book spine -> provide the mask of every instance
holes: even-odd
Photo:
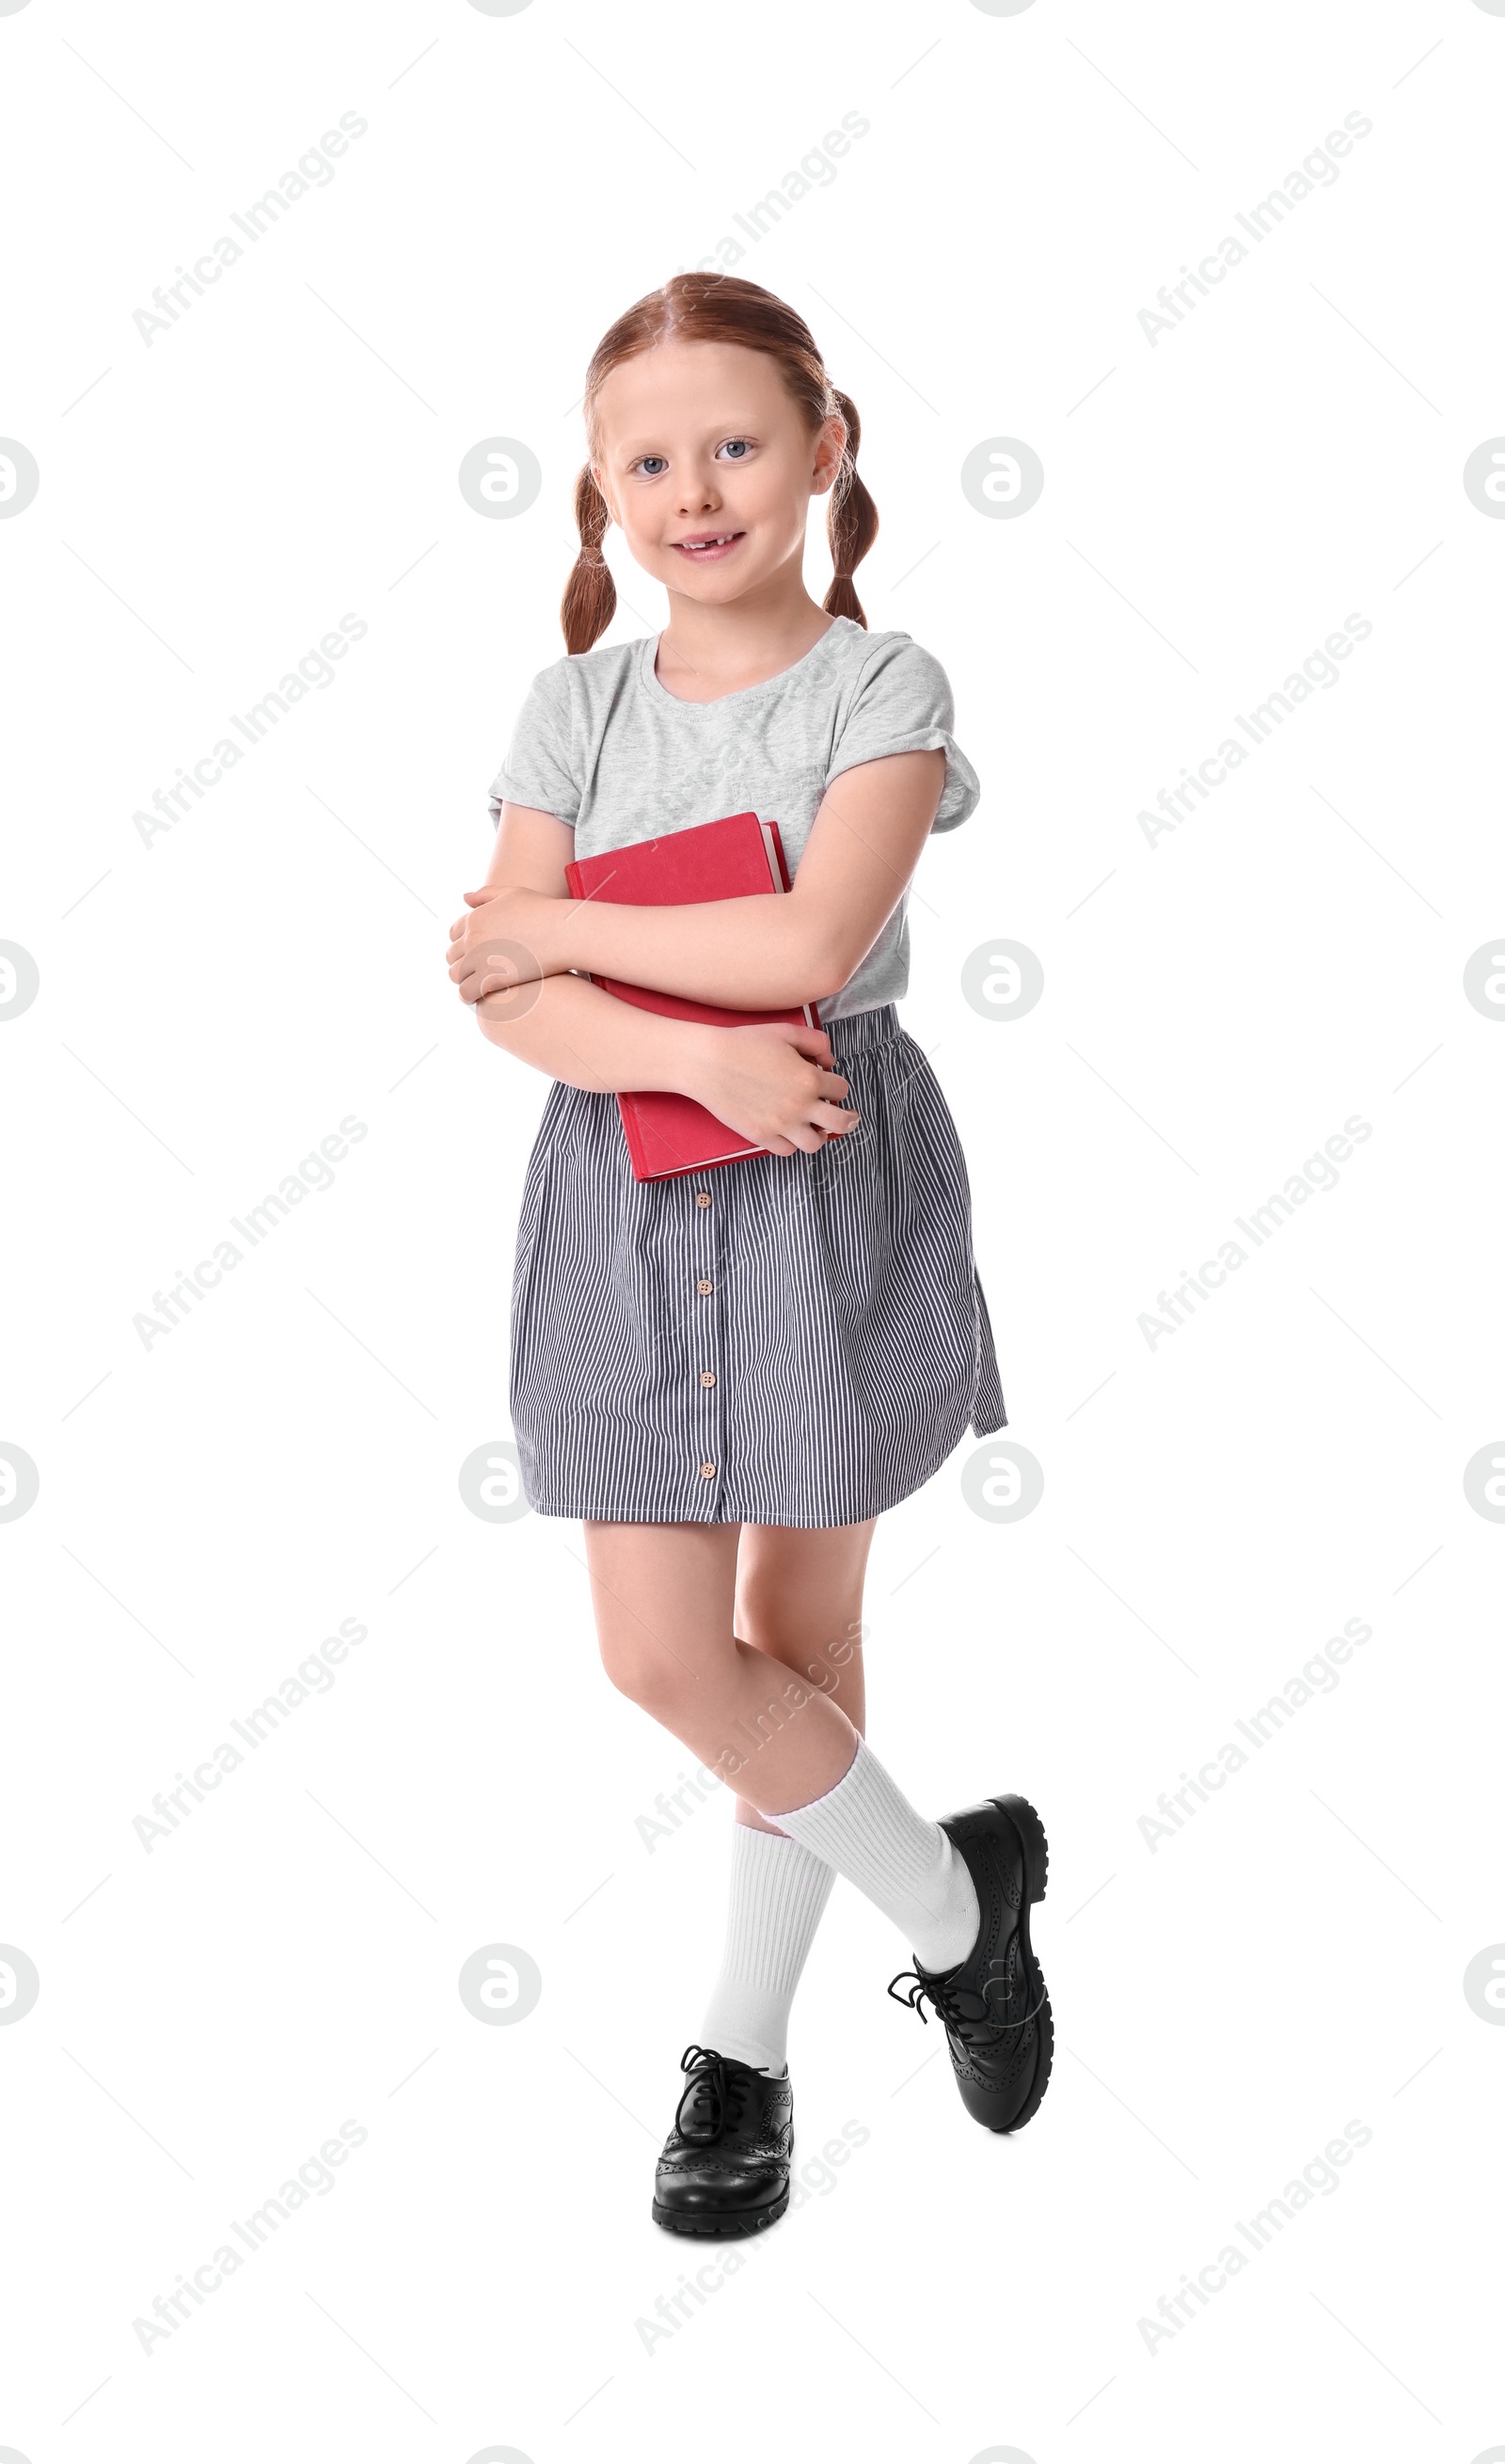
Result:
[[[774,821],[763,821],[759,823],[769,866],[773,891],[779,894],[788,894],[792,890],[792,880],[788,870],[778,824]],[[819,1026],[818,1008],[808,1001],[799,1005],[806,1023],[812,1028]]]
[[[646,1151],[643,1129],[632,1094],[622,1092],[617,1095],[619,1112],[635,1179],[641,1182],[653,1177]]]

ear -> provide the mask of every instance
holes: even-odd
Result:
[[[610,521],[621,527],[619,516],[605,476],[600,467],[592,463],[590,467],[592,478],[607,506]]]
[[[840,468],[848,432],[845,422],[839,414],[833,414],[823,423],[816,436],[812,460],[811,494],[824,495],[830,491]]]

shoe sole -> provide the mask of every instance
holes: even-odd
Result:
[[[696,2217],[664,2208],[654,2199],[652,2211],[653,2220],[663,2229],[672,2233],[710,2238],[745,2237],[766,2228],[783,2216],[788,2207],[789,2193],[787,2188],[780,2200],[765,2209],[738,2215]]]
[[[1049,1860],[1048,1840],[1038,1814],[1029,1802],[1018,1795],[1006,1795],[990,1800],[1007,1815],[1019,1836],[1024,1854],[1025,1887],[1019,1921],[1019,1930],[1026,1960],[1038,1981],[1042,2000],[1033,2016],[1037,2034],[1037,2060],[1035,2078],[1027,2102],[1014,2120],[1006,2125],[991,2125],[999,2135],[1009,2135],[1024,2126],[1037,2111],[1050,2079],[1053,2056],[1053,2023],[1045,1979],[1036,1960],[1029,1936],[1029,1909],[1046,1896]]]

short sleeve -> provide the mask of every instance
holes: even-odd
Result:
[[[837,737],[827,781],[861,763],[901,752],[940,749],[946,757],[945,780],[932,832],[953,829],[971,814],[981,798],[979,777],[954,738],[954,701],[944,670],[934,656],[906,634],[895,634],[879,641],[862,670],[851,709]]]
[[[549,812],[573,827],[581,800],[571,757],[570,699],[564,660],[536,674],[517,717],[506,757],[490,788],[490,810],[494,827],[498,821],[503,801]]]

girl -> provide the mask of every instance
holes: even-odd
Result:
[[[450,973],[490,1040],[554,1079],[523,1186],[512,1303],[511,1403],[526,1496],[537,1512],[583,1519],[600,1651],[609,1679],[737,1792],[725,1956],[658,2167],[653,2216],[669,2231],[716,2235],[754,2233],[785,2212],[793,2133],[786,2017],[813,1934],[838,1872],[890,1915],[914,1952],[904,2002],[941,2016],[965,2108],[992,2131],[1015,2130],[1036,2111],[1050,2071],[1052,2027],[1028,1920],[1046,1884],[1046,1839],[1032,1808],[1007,1794],[933,1822],[916,1811],[862,1737],[861,1586],[876,1516],[923,1484],[963,1439],[1007,1423],[987,1312],[973,1259],[966,1168],[939,1084],[895,1009],[907,985],[906,890],[928,833],[963,823],[979,800],[939,663],[903,632],[869,633],[852,578],[878,525],[855,466],[860,424],[796,312],[752,282],[690,273],[635,303],[602,339],[587,374],[587,463],[575,487],[581,548],[561,606],[568,655],[535,676],[492,795],[498,829],[489,876],[451,933]],[[749,809],[778,821],[794,883],[790,894],[654,909],[567,897],[564,862]],[[636,1089],[684,1092],[764,1151],[703,1173],[635,1182],[613,1096]],[[600,546],[609,521],[670,602],[659,634],[593,650],[617,604]],[[748,1011],[819,1003],[820,1025],[704,1026],[621,1003],[587,973]],[[835,581],[817,607],[801,573],[809,497],[827,494]]]

